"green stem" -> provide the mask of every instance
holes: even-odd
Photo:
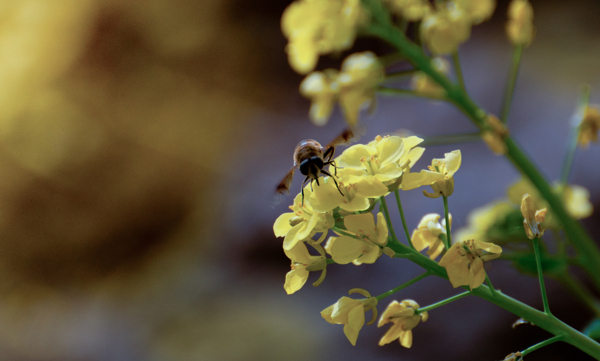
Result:
[[[452,54],[452,58],[456,77],[459,85],[462,90],[466,92],[463,75],[462,72],[459,57],[458,50]]]
[[[392,88],[392,87],[379,86],[377,91],[379,94],[388,95],[399,96],[397,95],[411,96],[431,99],[438,100],[446,100],[446,98],[442,96],[431,95],[431,94],[417,92],[411,89]]]
[[[448,203],[446,195],[442,195],[443,199],[444,207],[445,222],[446,228],[446,232],[447,244],[446,246],[448,250],[452,245],[450,227],[450,222],[448,208]]]
[[[381,202],[381,206],[383,209],[384,215],[393,240],[399,243],[399,242],[395,234],[391,220],[387,206],[385,199],[385,195],[380,197]]]
[[[523,357],[532,352],[541,348],[562,340],[563,339],[563,335],[558,335],[551,338],[541,342],[528,348],[521,352]]]
[[[512,100],[520,63],[523,47],[522,45],[518,45],[513,48],[513,51],[511,65],[507,79],[505,89],[504,95],[502,100],[502,104],[500,120],[506,124],[510,111]]]
[[[426,147],[429,146],[433,146],[459,143],[481,141],[481,135],[480,131],[475,133],[467,133],[446,135],[430,136],[424,137],[424,141],[418,146]]]
[[[409,246],[413,249],[415,249],[414,244],[413,246],[412,242],[405,217],[399,194],[399,190],[398,192],[397,188],[394,192],[397,204],[402,222],[405,233]]]
[[[418,69],[424,72],[432,79],[445,89],[448,99],[453,103],[483,131],[486,126],[487,112],[475,104],[461,88],[451,83],[446,76],[436,70],[420,47],[414,44],[401,32],[390,24],[388,12],[376,1],[365,0],[377,22],[373,23],[369,29],[369,33],[385,40],[391,44]],[[582,265],[600,289],[600,251],[581,225],[569,215],[560,197],[554,193],[550,185],[513,139],[507,135],[505,142],[507,149],[506,155],[526,178],[530,180],[550,206],[554,215],[563,227],[567,236],[582,258]]]
[[[540,285],[543,303],[544,308],[544,312],[549,315],[551,314],[549,307],[547,295],[545,287],[543,272],[541,262],[541,257],[539,247],[539,238],[534,238],[533,243],[535,254],[537,269]]]
[[[471,295],[471,291],[466,291],[464,292],[459,294],[438,302],[434,304],[424,307],[420,308],[417,310],[415,310],[415,313],[418,314],[422,313],[427,312],[434,309],[462,298],[466,296]]]
[[[493,286],[490,279],[489,278],[487,274],[486,273],[486,277],[485,281],[487,285],[491,291],[493,295],[496,295],[497,292]]]
[[[336,262],[332,259],[328,258],[327,260],[326,258],[326,264],[336,264]]]
[[[419,276],[397,287],[378,296],[375,298],[379,301],[384,298],[389,296],[411,285],[425,278],[432,274],[429,272],[425,272]]]
[[[561,173],[560,183],[563,187],[567,185],[577,147],[580,128],[580,125],[585,113],[585,108],[589,105],[590,90],[590,86],[584,86],[581,98],[578,105],[578,110],[574,117],[574,121],[571,127]]]

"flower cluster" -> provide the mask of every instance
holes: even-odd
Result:
[[[378,84],[384,79],[384,69],[373,52],[364,52],[350,55],[344,60],[340,71],[333,69],[327,69],[323,72],[317,71],[310,74],[303,80],[300,86],[300,93],[305,97],[311,99],[310,118],[316,125],[324,125],[328,120],[338,100],[348,123],[353,126],[357,123],[360,110],[372,104]]]
[[[288,44],[286,48],[290,65],[294,70],[301,74],[306,74],[314,69],[320,55],[347,49],[351,47],[356,36],[357,29],[365,20],[366,15],[359,0],[298,0],[289,5],[282,14],[281,27],[282,31],[288,40]]]
[[[412,347],[412,329],[416,327],[420,321],[426,322],[428,318],[428,312],[418,313],[414,312],[419,309],[419,304],[412,300],[404,300],[401,302],[393,301],[387,308],[382,315],[378,324],[378,328],[388,323],[393,323],[393,325],[380,340],[379,345],[382,346],[398,339],[401,345],[407,348]]]

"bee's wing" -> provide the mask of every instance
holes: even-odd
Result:
[[[325,149],[339,145],[352,143],[356,141],[363,135],[366,133],[366,127],[362,123],[358,123],[354,126],[346,129],[325,147]]]
[[[284,194],[289,194],[290,190],[290,185],[291,185],[296,168],[294,165],[290,170],[276,187],[274,199],[272,204],[275,205],[281,203]]]

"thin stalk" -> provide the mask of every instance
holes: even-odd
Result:
[[[481,139],[481,135],[480,131],[475,133],[467,133],[446,135],[430,136],[424,137],[424,141],[419,145],[424,147],[451,144],[480,141]]]
[[[460,63],[459,57],[458,50],[452,54],[452,58],[456,77],[459,85],[462,90],[466,91],[465,85]]]
[[[379,301],[384,298],[389,296],[411,285],[425,278],[432,274],[429,272],[425,272],[419,276],[397,287],[378,296],[375,298]]]
[[[410,89],[393,88],[391,87],[379,86],[377,91],[379,94],[396,96],[400,95],[407,96],[411,96],[430,99],[439,100],[445,100],[447,98],[434,95],[430,95],[425,93],[420,93]]]
[[[445,222],[446,228],[446,232],[447,244],[446,246],[448,250],[451,247],[452,243],[451,239],[450,222],[449,216],[448,205],[447,197],[444,195],[442,195],[443,199],[444,207]]]
[[[539,238],[534,238],[533,243],[535,254],[537,269],[542,297],[544,309],[544,313],[551,315],[549,307],[547,295],[544,281],[543,272],[541,264],[541,257],[539,247]]]
[[[519,69],[523,47],[522,45],[516,45],[513,49],[511,64],[505,87],[504,95],[502,101],[502,105],[500,119],[502,122],[506,124],[508,119],[512,102],[514,90]]]
[[[521,352],[522,356],[520,357],[523,357],[532,352],[541,348],[562,340],[563,339],[563,335],[558,335],[551,338],[541,342],[528,348]]]
[[[578,109],[573,118],[573,123],[571,127],[561,173],[560,183],[562,186],[566,186],[568,181],[577,147],[580,128],[580,125],[585,113],[585,108],[589,105],[590,90],[590,86],[584,86],[581,98],[578,105]]]
[[[399,192],[396,188],[395,192],[394,192],[398,208],[402,222],[405,233],[409,246],[413,249],[415,249],[414,244],[413,246],[412,242],[405,217],[399,194]]]
[[[424,307],[420,308],[418,310],[414,310],[416,314],[424,313],[452,302],[462,298],[466,296],[471,295],[471,291],[466,291],[464,292],[459,294],[438,302],[434,304]]]
[[[383,209],[384,215],[393,240],[399,243],[399,242],[395,234],[391,220],[387,206],[385,199],[385,195],[380,197],[381,202],[381,206]]]

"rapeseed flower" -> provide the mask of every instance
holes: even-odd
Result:
[[[288,40],[288,44],[286,48],[290,65],[294,70],[301,74],[306,74],[314,69],[321,54],[345,50],[350,48],[355,40],[357,28],[365,21],[366,15],[358,0],[299,0],[292,3],[286,8],[282,16],[281,23],[282,32]]]
[[[379,61],[374,53],[369,52],[351,54],[343,62],[337,81],[339,85],[339,102],[346,120],[351,127],[357,124],[359,111],[364,108],[372,106],[375,99],[375,95],[379,83],[383,81],[385,77],[385,69]]]
[[[579,125],[578,143],[581,148],[587,148],[590,142],[598,143],[598,135],[600,128],[600,109],[596,106],[586,106],[583,117]]]
[[[330,237],[325,248],[335,262],[339,264],[347,264],[351,262],[357,265],[374,263],[381,255],[387,243],[388,235],[388,227],[382,212],[377,213],[377,226],[375,223],[374,217],[372,213],[368,213],[356,215],[349,215],[344,218],[344,225],[348,232],[353,236],[344,235],[337,237]]]
[[[433,159],[429,170],[422,170],[418,173],[405,173],[402,180],[402,189],[407,190],[414,189],[426,185],[430,185],[435,193],[430,193],[423,191],[424,195],[431,198],[437,198],[443,195],[447,197],[453,193],[454,187],[454,182],[453,175],[457,172],[460,167],[462,159],[460,150],[456,150],[449,153],[445,153],[445,158],[441,159]]]
[[[378,137],[375,140],[367,144],[358,144],[350,147],[343,152],[341,156],[336,159],[336,163],[339,167],[343,167],[341,174],[342,183],[356,183],[362,179],[368,179],[374,183],[379,183],[387,186],[398,180],[409,167],[421,157],[425,149],[416,146],[424,140],[415,136],[404,138],[397,136]]]
[[[464,42],[470,37],[471,25],[471,21],[468,15],[461,8],[454,6],[449,6],[442,8],[440,7],[437,11],[429,13],[422,21],[420,31],[421,37],[423,41],[434,55],[448,54],[456,52],[460,44]]]
[[[311,105],[309,113],[310,120],[315,124],[320,126],[326,124],[333,110],[339,91],[339,86],[337,82],[338,71],[332,69],[328,69],[322,72],[313,72],[304,79],[300,85],[300,93],[305,97],[311,99]]]
[[[523,222],[526,234],[529,239],[540,238],[544,235],[544,230],[541,225],[544,221],[547,213],[547,208],[537,210],[533,198],[529,194],[525,194],[522,199],[521,206],[521,212],[524,218]]]
[[[506,25],[506,31],[509,39],[515,46],[527,46],[531,44],[535,33],[535,29],[532,22],[533,20],[533,8],[528,0],[512,0],[508,9],[508,17],[509,19]]]
[[[303,189],[307,199],[303,202],[301,193],[297,195],[294,201],[294,205],[289,208],[293,211],[280,215],[276,220],[273,227],[274,231],[276,237],[285,237],[283,244],[285,250],[289,250],[293,248],[297,242],[309,239],[317,233],[322,232],[322,239],[326,235],[327,231],[334,226],[335,221],[331,212],[319,212],[314,210],[311,206],[308,200],[312,194],[309,184]]]
[[[377,311],[376,307],[378,302],[377,298],[371,296],[366,290],[358,289],[351,289],[348,294],[359,293],[367,298],[361,299],[353,299],[345,296],[341,298],[334,304],[325,309],[321,313],[322,317],[328,322],[332,324],[344,324],[344,333],[353,346],[356,344],[357,338],[360,330],[363,326],[365,322],[365,313],[370,310],[373,310],[373,316],[371,320],[368,324],[374,323],[377,316]]]
[[[428,318],[428,312],[417,314],[414,312],[419,308],[419,304],[412,300],[404,300],[401,302],[395,301],[391,302],[383,313],[379,321],[378,326],[379,327],[391,322],[393,325],[380,340],[379,345],[382,346],[391,342],[396,339],[398,339],[401,345],[407,348],[411,348],[413,338],[412,333],[412,329],[416,327],[420,321],[426,322]]]
[[[491,243],[483,242],[475,240],[468,240],[461,242],[455,243],[440,260],[439,265],[446,268],[450,282],[454,288],[465,285],[469,286],[471,290],[477,288],[484,282],[486,275],[482,262],[497,258],[501,256],[502,248]]]
[[[315,245],[315,249],[319,250],[320,256],[314,256],[309,253],[305,243],[303,242],[297,242],[291,249],[287,250],[284,249],[285,254],[291,261],[291,270],[286,274],[286,278],[284,288],[288,295],[292,294],[301,289],[306,282],[310,271],[316,271],[321,270],[321,277],[312,285],[317,286],[324,280],[326,273],[326,267],[327,263],[325,253],[320,245]]]
[[[413,233],[411,239],[413,245],[417,251],[421,251],[426,248],[430,248],[426,253],[431,259],[435,259],[445,248],[444,241],[441,236],[447,237],[445,224],[445,220],[444,218],[440,224],[439,220],[441,216],[439,214],[431,213],[424,216],[419,223],[416,230]],[[452,223],[452,218],[449,213],[450,226]]]

